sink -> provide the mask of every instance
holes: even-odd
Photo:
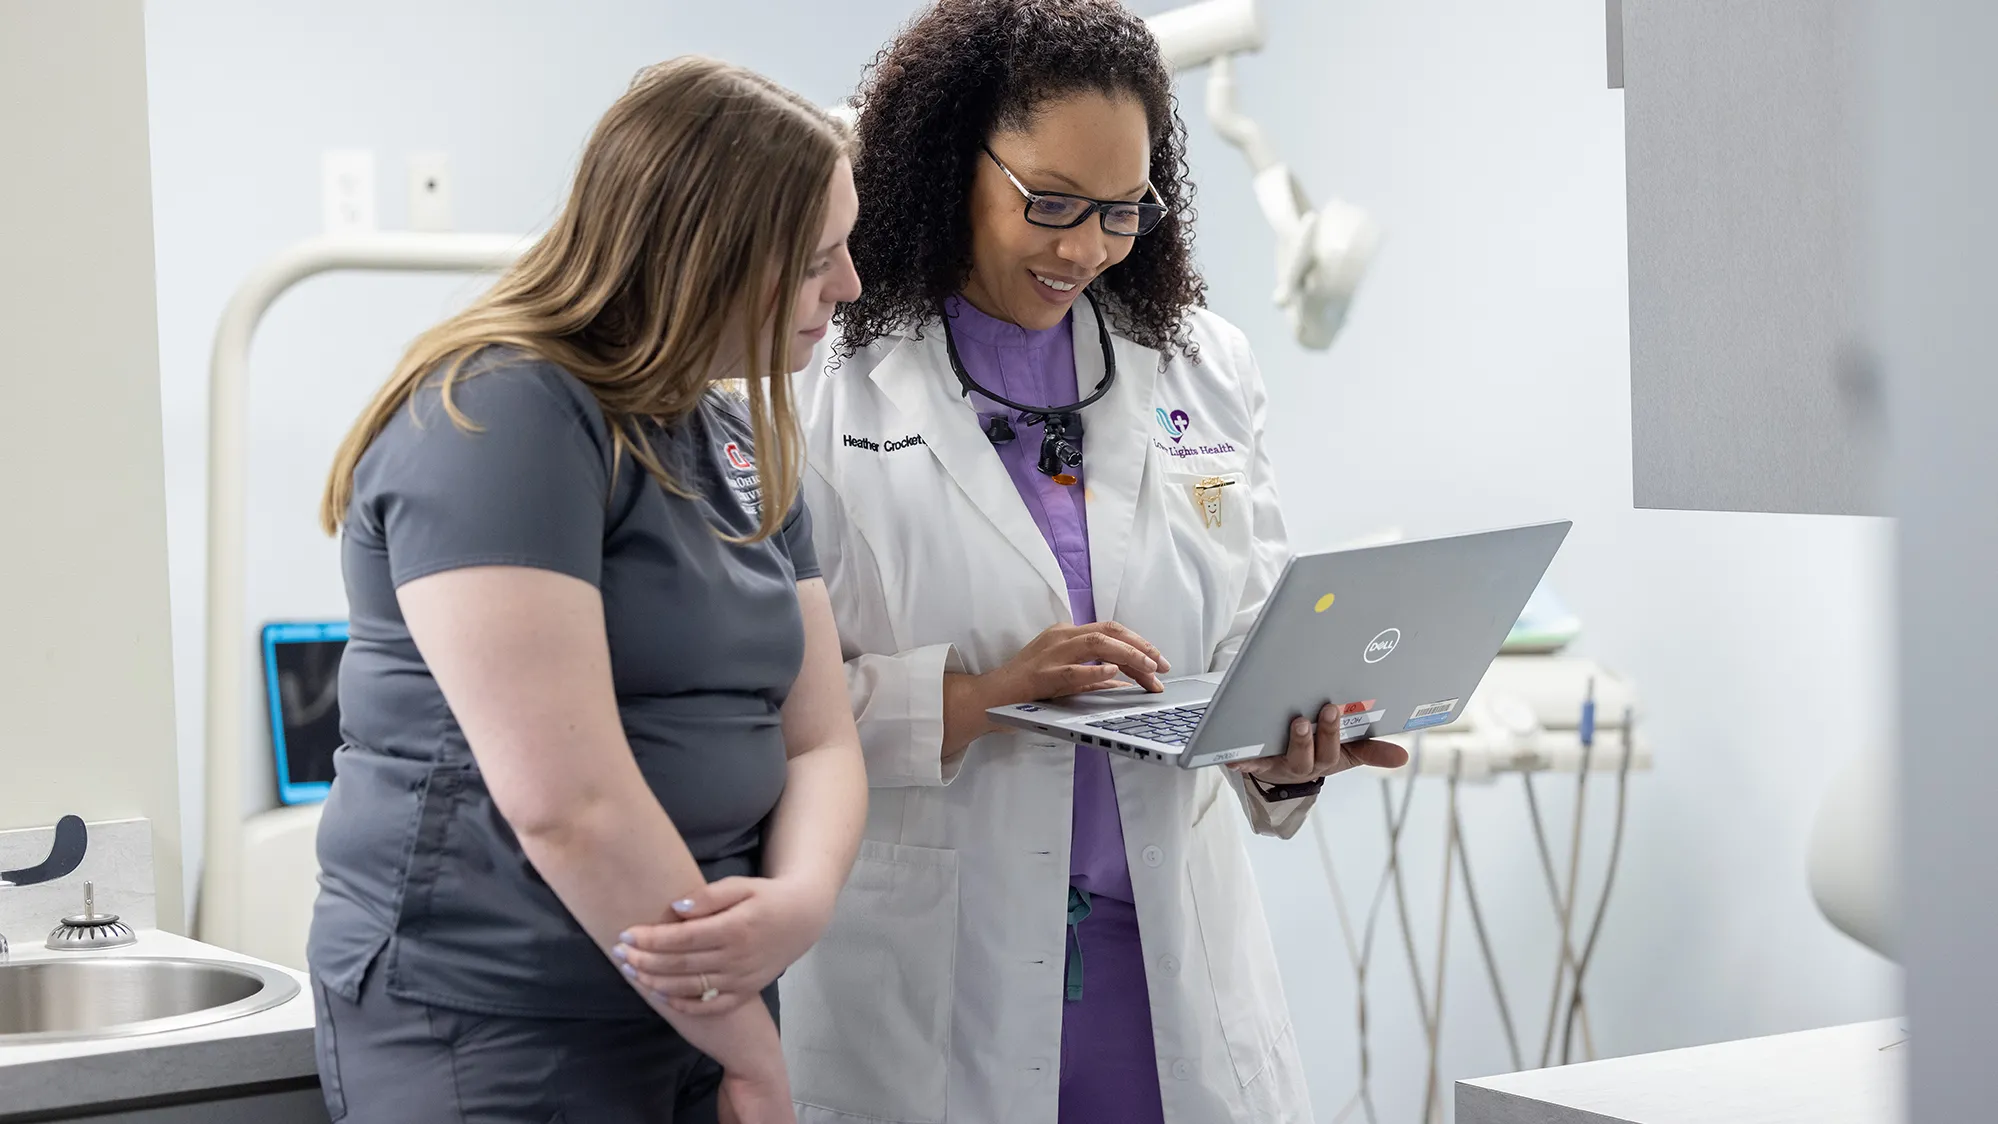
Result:
[[[181,958],[94,957],[69,960],[40,960],[0,964],[0,1047],[159,1033],[208,1025],[274,1008],[300,993],[298,981],[280,970],[252,964]]]

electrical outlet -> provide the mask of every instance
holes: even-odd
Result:
[[[372,232],[376,227],[376,187],[374,154],[368,150],[327,150],[322,155],[323,184],[322,189],[324,232],[334,235]]]
[[[441,152],[420,152],[409,155],[409,228],[414,231],[440,232],[453,230],[452,186],[448,154]]]

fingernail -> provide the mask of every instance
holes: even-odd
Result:
[[[671,908],[677,912],[684,914],[692,911],[695,906],[695,902],[690,899],[682,899],[671,903]]]
[[[1310,723],[1302,717],[1293,720],[1292,727],[1292,734],[1298,736],[1304,736],[1310,732]]]
[[[621,943],[613,947],[612,954],[617,961],[624,962],[628,960],[627,954],[628,950],[626,944]],[[620,938],[622,940],[628,940],[628,935]]]
[[[636,980],[637,976],[635,968],[628,963],[620,964],[620,969],[622,973],[627,979]]]
[[[633,934],[629,931],[624,931],[619,936],[619,942],[623,945],[630,945],[635,944]]]

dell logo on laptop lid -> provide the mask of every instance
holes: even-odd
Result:
[[[1366,647],[1363,656],[1366,663],[1371,664],[1381,662],[1395,651],[1401,641],[1401,631],[1397,628],[1389,628],[1377,635]]]

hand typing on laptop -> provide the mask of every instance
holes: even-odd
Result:
[[[944,758],[953,758],[978,736],[1004,728],[989,720],[986,711],[995,706],[1066,697],[1121,685],[1125,678],[1152,693],[1164,690],[1158,675],[1172,671],[1169,663],[1156,647],[1130,629],[1113,621],[1082,625],[1054,625],[1045,630],[1005,664],[983,675],[950,674],[945,677],[945,717]]]

